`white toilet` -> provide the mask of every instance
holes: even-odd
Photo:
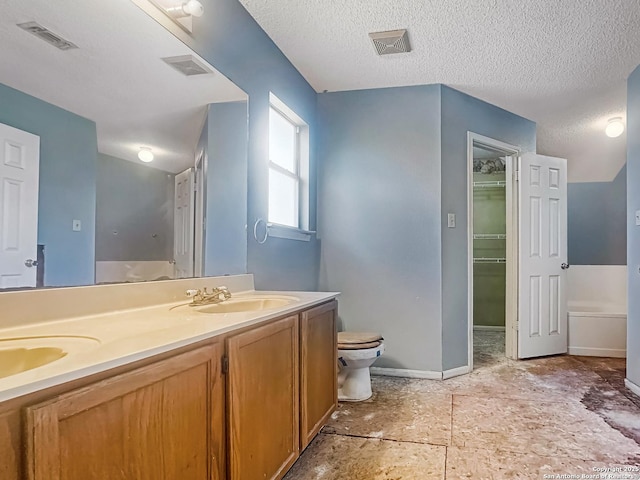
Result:
[[[338,379],[338,400],[343,401],[361,401],[366,400],[372,396],[370,373],[369,368],[384,352],[383,338],[380,334],[367,332],[338,332],[338,364],[339,368]]]

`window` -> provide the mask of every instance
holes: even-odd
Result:
[[[269,184],[268,217],[269,223],[304,230],[308,229],[308,126],[294,113],[272,94],[269,115]]]

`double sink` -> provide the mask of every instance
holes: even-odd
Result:
[[[82,353],[100,345],[100,340],[89,336],[54,335],[43,336],[0,338],[0,379],[50,364],[71,354]],[[198,306],[193,306],[186,304],[172,307],[168,310],[181,314],[191,313],[216,315],[253,312],[281,308],[298,300],[297,296],[255,295],[251,294],[232,298],[221,303]]]

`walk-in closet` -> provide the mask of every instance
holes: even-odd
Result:
[[[506,157],[498,152],[487,147],[474,145],[473,150],[473,302],[474,362],[476,366],[492,364],[501,360],[505,355],[506,269]]]

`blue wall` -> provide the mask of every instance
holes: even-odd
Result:
[[[247,102],[213,104],[209,106],[207,125],[207,157],[206,170],[207,174],[205,253],[205,275],[208,276],[247,273],[247,236],[246,231],[247,191]]]
[[[612,182],[568,183],[568,256],[570,264],[581,265],[627,265],[626,250],[626,186],[627,178],[625,165]]]
[[[248,245],[248,271],[255,274],[256,287],[261,289],[316,290],[318,284],[319,246],[315,238],[308,242],[271,238],[263,245],[258,244],[253,237],[253,225],[258,218],[266,219],[268,202],[268,125],[269,91],[273,93],[302,118],[310,126],[311,142],[310,175],[310,229],[315,231],[316,221],[315,146],[316,124],[316,93],[237,0],[203,0],[206,14],[194,23],[193,49],[249,95],[248,195],[247,231]]]
[[[322,245],[320,289],[341,291],[339,315],[345,330],[379,331],[385,337],[386,353],[375,365],[384,367],[441,371],[440,275],[440,85],[421,86],[321,94],[318,98],[320,123],[319,156],[321,163],[319,182],[319,235]]]
[[[143,164],[129,161],[99,153],[97,166],[96,185],[96,261],[171,261],[174,256],[173,248],[174,232],[174,193],[175,175]]]
[[[522,152],[536,152],[536,123],[448,87],[442,86],[442,145],[442,201],[441,220],[442,242],[442,333],[443,369],[447,370],[467,365],[468,320],[467,227],[467,135],[469,131],[520,147]],[[455,213],[457,217],[457,228],[447,228],[447,213]]]
[[[0,122],[40,136],[40,163],[38,231],[38,243],[45,245],[45,286],[85,285],[94,283],[95,275],[95,219],[97,140],[95,123],[91,121],[16,90],[0,84]],[[82,221],[82,232],[71,231],[74,218]]]
[[[640,209],[640,66],[635,69],[628,79],[627,99],[627,251],[628,277],[628,307],[627,330],[627,378],[637,386],[640,386],[640,294],[640,275],[638,271],[640,267],[640,227],[635,225],[635,211]]]

